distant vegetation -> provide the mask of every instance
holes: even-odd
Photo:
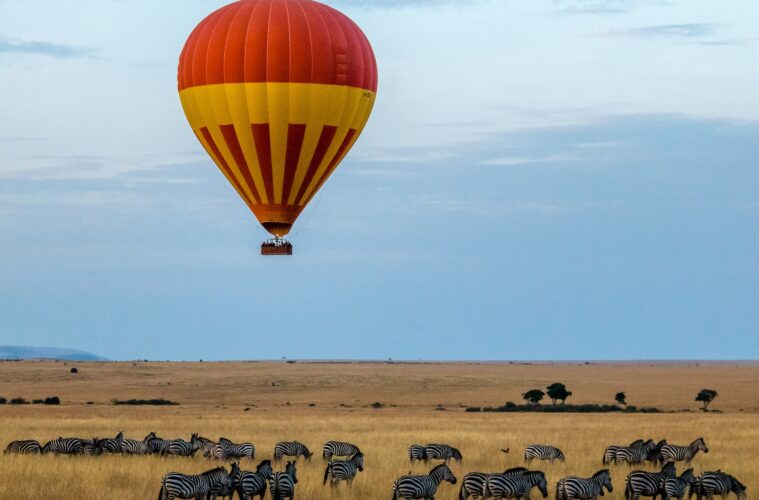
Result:
[[[31,404],[26,399],[22,397],[18,397],[14,398],[9,401],[4,397],[0,397],[0,405],[10,404],[13,405],[20,405]],[[54,396],[43,399],[34,399],[31,403],[34,404],[57,405],[60,405],[60,400],[57,396]]]
[[[710,389],[703,389],[696,395],[695,401],[703,403],[702,411],[708,411],[708,406],[718,395],[717,391]]]
[[[602,413],[613,412],[636,413],[663,413],[659,409],[651,407],[638,408],[632,405],[623,408],[617,405],[579,404],[543,405],[531,403],[527,404],[517,404],[513,402],[507,402],[505,405],[497,407],[466,407],[465,412],[528,412],[551,413]]]
[[[161,398],[159,399],[135,399],[123,400],[113,399],[112,402],[115,405],[149,405],[164,406],[179,405],[179,403]]]

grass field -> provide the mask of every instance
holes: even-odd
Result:
[[[451,467],[459,478],[471,470],[496,471],[522,464],[521,450],[531,443],[549,443],[561,447],[567,456],[566,464],[533,464],[548,474],[550,486],[566,474],[589,475],[599,469],[604,445],[629,442],[638,437],[667,438],[670,442],[684,444],[703,435],[711,453],[698,455],[693,464],[696,471],[721,468],[739,477],[749,488],[749,496],[759,480],[759,390],[759,366],[754,364],[646,365],[624,364],[534,364],[530,365],[420,364],[150,363],[81,364],[12,362],[0,363],[0,396],[32,399],[55,395],[62,399],[62,406],[0,406],[0,446],[20,437],[45,440],[61,436],[104,437],[123,429],[128,437],[140,439],[151,430],[164,437],[185,437],[193,431],[214,439],[221,436],[257,444],[257,461],[242,464],[252,470],[260,458],[270,458],[275,441],[294,438],[308,444],[316,456],[309,462],[299,461],[298,498],[390,498],[392,479],[411,470],[420,474],[430,466],[409,464],[405,450],[410,443],[446,442],[460,447],[465,461]],[[0,498],[32,498],[53,493],[56,498],[156,498],[162,475],[168,471],[199,472],[213,466],[204,458],[0,456]],[[629,403],[679,412],[650,415],[587,414],[577,415],[464,413],[462,406],[498,405],[510,400],[518,402],[521,391],[561,380],[573,391],[573,402],[609,403],[615,392],[625,390]],[[322,486],[321,444],[328,439],[342,439],[358,443],[366,455],[366,470],[358,476],[351,491],[344,487],[336,492]],[[158,397],[179,401],[180,407],[115,407],[109,400]],[[716,388],[720,395],[713,405],[725,413],[702,414],[693,398],[702,387]],[[616,490],[610,497],[621,498],[627,466],[611,467]],[[439,489],[438,499],[457,499],[458,487],[445,484]],[[378,410],[368,406],[377,400],[387,406]],[[79,367],[78,375],[68,373],[71,366]],[[508,456],[498,449],[510,447]]]

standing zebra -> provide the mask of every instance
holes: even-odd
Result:
[[[662,493],[662,484],[665,479],[676,477],[676,469],[673,462],[669,462],[662,467],[661,472],[655,473],[637,470],[630,473],[626,479],[625,500],[637,500],[642,496],[649,496],[655,498]]]
[[[246,443],[236,444],[229,440],[221,437],[218,444],[214,444],[207,453],[206,456],[211,456],[219,460],[227,460],[241,458],[247,458],[254,459],[255,453],[255,446],[251,443]]]
[[[161,490],[159,492],[158,500],[190,499],[206,499],[212,494],[215,498],[218,493],[214,494],[213,491],[221,491],[227,488],[231,488],[233,484],[233,480],[224,467],[218,467],[197,475],[190,475],[174,472],[167,473],[162,480]]]
[[[96,437],[89,440],[82,440],[83,447],[82,450],[82,454],[89,456],[101,455],[102,451],[98,446],[99,439]]]
[[[445,464],[440,464],[432,469],[428,475],[409,475],[398,478],[393,484],[393,500],[404,499],[420,499],[433,500],[439,484],[443,481],[447,481],[452,484],[456,484],[456,478],[450,468]]]
[[[4,451],[5,454],[15,453],[16,454],[40,454],[42,449],[42,448],[39,442],[35,440],[19,440],[10,442]]]
[[[529,499],[531,489],[537,486],[544,498],[548,496],[546,475],[541,471],[529,471],[518,474],[493,474],[488,477],[483,488],[482,498],[486,499],[492,496],[497,500],[504,498],[519,498]]]
[[[630,465],[642,463],[656,447],[656,443],[651,439],[646,441],[646,442],[639,446],[629,447],[621,447],[617,449],[615,460],[617,462],[624,462]]]
[[[364,461],[364,455],[359,451],[348,460],[330,460],[327,465],[324,473],[323,486],[329,480],[332,487],[338,486],[340,481],[346,480],[350,486],[351,485],[358,471],[363,471]]]
[[[293,499],[295,491],[295,486],[298,482],[296,474],[296,469],[295,462],[290,462],[288,461],[284,472],[277,472],[272,475],[269,480],[270,495],[272,496],[272,500],[284,500],[284,498]]]
[[[682,499],[688,489],[695,481],[692,467],[682,473],[679,478],[665,478],[662,483],[662,496],[663,500],[668,500],[672,498]]]
[[[283,456],[297,457],[302,456],[307,460],[311,459],[312,454],[305,445],[297,441],[293,441],[291,442],[279,442],[275,445],[274,452],[274,460],[277,461],[281,460]]]
[[[645,460],[649,462],[656,463],[663,463],[666,461],[662,457],[661,452],[662,448],[667,444],[667,440],[662,438],[656,445],[648,454]]]
[[[168,448],[168,454],[176,456],[193,456],[196,451],[200,448],[200,442],[197,434],[192,434],[190,442],[185,441],[181,439],[172,440]]]
[[[411,444],[408,449],[408,453],[410,461],[413,462],[416,460],[421,461],[426,461],[427,459],[426,451],[424,446],[416,444]]]
[[[169,454],[169,448],[173,440],[162,439],[156,436],[155,432],[152,432],[146,437],[147,441],[147,446],[150,454],[154,454],[165,455]]]
[[[271,460],[264,460],[256,467],[256,472],[244,471],[239,471],[237,476],[233,477],[236,490],[241,500],[249,500],[254,496],[258,496],[263,500],[266,492],[268,479],[272,476]]]
[[[337,441],[327,441],[323,447],[323,458],[328,461],[334,457],[350,457],[360,452],[360,449],[355,445],[350,443]]]
[[[108,438],[96,440],[95,445],[98,451],[98,454],[107,453],[121,453],[122,449],[123,437],[123,432],[119,432],[114,439]]]
[[[156,437],[155,432],[150,432],[142,441],[138,441],[133,439],[123,438],[121,446],[121,451],[123,454],[138,455],[144,455],[149,454],[148,441]]]
[[[198,435],[197,439],[200,445],[199,450],[205,458],[211,456],[211,451],[212,447],[218,443],[210,439]]]
[[[609,469],[604,469],[597,472],[590,478],[582,478],[574,476],[570,476],[562,479],[557,483],[556,490],[556,500],[591,499],[595,500],[599,496],[603,496],[605,487],[610,494],[613,490],[611,477]]]
[[[466,500],[472,495],[473,500],[477,500],[481,497],[485,483],[490,475],[490,473],[474,472],[470,472],[463,477],[461,487],[459,493],[459,500]],[[528,472],[530,471],[524,467],[516,467],[505,470],[502,474],[520,474]]]
[[[60,438],[48,442],[42,447],[41,452],[43,454],[49,453],[60,454],[82,454],[84,449],[84,444],[82,440],[78,438],[66,438],[58,437]]]
[[[460,463],[463,459],[462,455],[458,449],[444,444],[428,444],[425,448],[425,455],[428,460],[444,460],[447,465],[452,459]]]
[[[710,500],[715,495],[719,495],[725,498],[730,492],[735,493],[738,499],[742,500],[746,498],[746,486],[729,474],[718,471],[714,472],[704,472],[697,478],[689,491],[688,499],[695,493],[698,500],[701,500],[703,496]]]
[[[534,459],[549,460],[552,462],[557,459],[561,462],[565,462],[565,457],[562,451],[555,447],[548,445],[529,445],[525,451],[525,459],[528,464]]]
[[[616,462],[616,453],[618,449],[626,447],[622,445],[610,445],[605,449],[604,454],[602,461],[602,465],[607,465]],[[640,446],[644,444],[643,439],[639,439],[634,441],[628,445],[629,448]]]
[[[709,450],[701,436],[687,446],[682,446],[667,444],[661,447],[661,457],[662,461],[685,461],[686,463],[690,463],[699,450],[707,454]]]

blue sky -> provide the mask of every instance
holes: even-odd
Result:
[[[292,236],[296,255],[289,259],[260,258],[257,247],[266,235],[204,153],[186,123],[176,93],[176,61],[187,34],[206,14],[227,2],[204,0],[81,0],[73,6],[50,0],[0,2],[0,344],[49,345],[85,349],[115,359],[365,358],[426,359],[508,359],[757,358],[759,351],[759,71],[757,63],[759,5],[754,2],[670,1],[395,1],[343,0],[331,2],[361,25],[374,47],[381,72],[376,110],[357,145],[296,225]]]

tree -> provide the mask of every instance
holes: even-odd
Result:
[[[538,389],[534,389],[522,394],[524,400],[525,400],[532,404],[539,404],[542,399],[544,398],[545,394],[544,392]]]
[[[615,402],[619,405],[627,405],[626,400],[626,396],[624,392],[619,392],[614,396]]]
[[[561,400],[562,404],[564,404],[566,399],[567,398],[572,395],[572,392],[567,390],[565,385],[561,383],[554,383],[547,387],[546,393],[552,400],[553,404],[555,405],[557,400]]]
[[[702,410],[707,411],[709,405],[714,399],[718,395],[717,391],[710,389],[703,389],[696,395],[695,401],[702,402],[703,404]]]

